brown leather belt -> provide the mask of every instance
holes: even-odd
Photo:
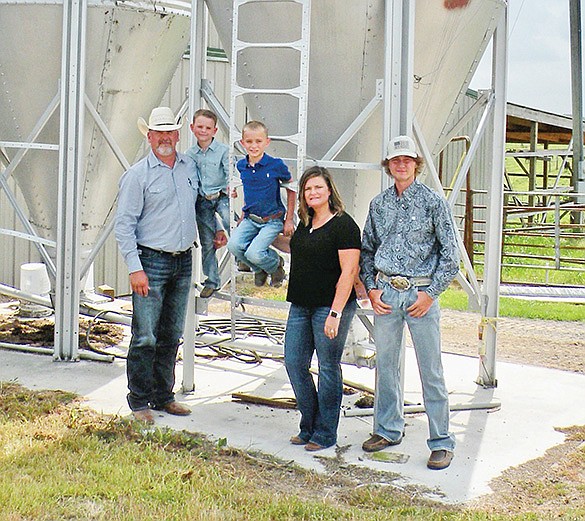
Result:
[[[276,213],[275,214],[263,217],[255,214],[250,213],[246,216],[249,218],[254,222],[258,224],[263,224],[268,222],[271,220],[276,219],[282,216],[284,212],[280,211]]]

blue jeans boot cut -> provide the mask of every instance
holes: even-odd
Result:
[[[228,249],[238,261],[242,262],[250,266],[255,273],[262,271],[271,274],[275,272],[279,265],[279,255],[270,246],[279,233],[283,231],[283,222],[282,218],[273,219],[261,224],[255,222],[248,218],[244,218],[233,232],[228,242]]]
[[[301,414],[299,437],[305,441],[310,441],[324,447],[333,446],[337,441],[337,431],[343,394],[342,370],[340,362],[349,330],[357,305],[355,301],[350,301],[346,305],[341,318],[337,336],[331,340],[324,334],[324,325],[331,307],[310,308],[291,304],[287,324],[285,338],[285,365],[297,402],[297,408]],[[319,367],[318,384],[316,389],[310,369],[312,357],[316,351]]]
[[[424,403],[429,425],[429,436],[427,443],[430,450],[444,450],[453,451],[455,446],[455,438],[449,431],[449,410],[448,393],[444,378],[441,357],[440,326],[440,311],[438,301],[434,301],[427,314],[419,318],[410,317],[406,309],[416,301],[418,289],[414,287],[404,292],[399,292],[384,282],[379,282],[379,288],[383,289],[382,300],[392,306],[392,313],[383,315],[375,315],[374,330],[376,349],[376,386],[374,410],[374,433],[379,435],[390,441],[397,441],[404,432],[403,396],[400,374],[400,359],[405,322],[408,326],[416,354],[422,386]]]
[[[127,360],[127,372],[129,393],[127,399],[131,410],[138,411],[149,407],[160,408],[174,400],[175,366],[179,342],[183,333],[187,305],[191,282],[191,251],[177,257],[149,250],[143,250],[140,254],[142,265],[149,279],[149,291],[147,297],[142,297],[133,292],[132,299],[133,305],[132,334]]]
[[[201,245],[202,265],[202,269],[206,279],[203,285],[217,289],[221,286],[221,283],[218,271],[218,263],[213,242],[217,230],[216,223],[216,214],[220,216],[221,223],[228,235],[230,231],[230,219],[229,200],[227,194],[223,194],[214,200],[208,200],[204,197],[198,195],[196,206],[196,218],[199,237]]]

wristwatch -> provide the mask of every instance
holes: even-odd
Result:
[[[342,312],[334,311],[336,310],[331,309],[329,313],[330,316],[337,319],[337,318],[341,318]]]

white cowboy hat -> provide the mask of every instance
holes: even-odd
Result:
[[[137,125],[142,134],[146,136],[149,130],[164,131],[171,131],[180,129],[182,125],[175,117],[172,111],[169,107],[155,107],[150,114],[148,125],[142,117],[138,118]]]

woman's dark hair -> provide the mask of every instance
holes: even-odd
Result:
[[[298,197],[299,203],[298,214],[300,219],[306,227],[309,224],[313,211],[307,204],[304,193],[307,182],[314,177],[322,177],[325,181],[330,192],[329,203],[330,210],[334,213],[343,213],[345,208],[343,202],[330,173],[325,167],[313,166],[304,171],[299,182]]]

